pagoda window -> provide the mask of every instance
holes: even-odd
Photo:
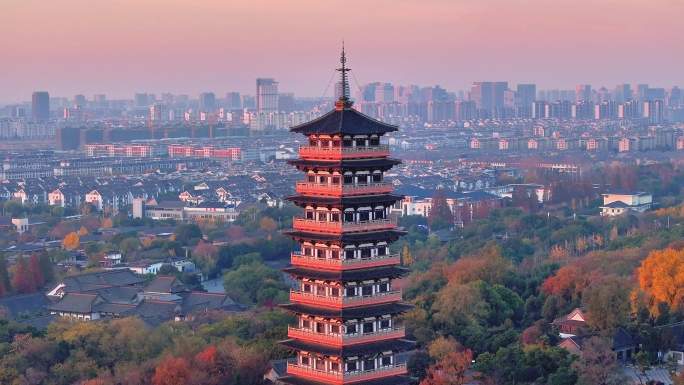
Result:
[[[308,319],[302,319],[302,323],[301,327],[304,329],[310,329],[311,327],[311,321]]]
[[[318,212],[318,221],[326,221],[327,219],[327,213],[325,212]]]
[[[314,146],[314,147],[318,145],[317,139],[314,137],[310,137],[309,140],[309,144],[310,146]]]
[[[332,147],[339,148],[341,144],[341,143],[340,139],[336,137],[336,138],[333,139],[332,143]]]
[[[355,323],[351,324],[346,325],[346,334],[349,335],[356,334],[358,329],[358,325]]]
[[[352,185],[354,183],[354,179],[353,175],[344,175],[344,184],[347,185]]]
[[[385,367],[393,365],[392,364],[392,356],[382,356],[381,359],[381,366]]]
[[[370,212],[368,211],[360,211],[359,214],[359,220],[360,222],[364,222],[369,221],[370,217]]]
[[[306,293],[312,293],[312,286],[310,284],[306,283],[304,283],[302,287],[302,291]]]
[[[356,147],[365,147],[366,145],[366,140],[362,138],[356,138],[355,141]]]
[[[345,296],[348,297],[352,297],[356,296],[356,287],[352,287],[354,286],[350,287],[346,287],[345,290]]]
[[[339,185],[340,183],[340,177],[338,176],[333,176],[331,179],[333,185]]]
[[[303,366],[309,366],[310,364],[310,358],[307,356],[302,355],[300,360],[301,360],[302,367]]]
[[[355,222],[354,213],[350,211],[348,211],[344,213],[344,222],[352,223]]]
[[[380,173],[374,173],[372,176],[372,180],[375,184],[376,183],[382,182],[382,174]]]
[[[334,222],[340,222],[340,214],[338,213],[332,213],[331,216],[331,221]]]
[[[379,146],[380,144],[380,138],[378,137],[371,137],[369,141],[369,145],[372,146]]]
[[[315,249],[316,251],[316,257],[320,259],[324,259],[326,258],[325,251],[326,250],[320,249]]]
[[[305,215],[306,219],[311,220],[315,219],[314,218],[314,212],[310,210],[307,210],[305,213]]]
[[[316,333],[325,333],[325,324],[321,322],[317,322],[316,324],[316,328],[315,329]]]
[[[328,183],[328,179],[327,176],[320,176],[319,178],[319,182],[320,184],[324,184],[324,185]]]
[[[389,329],[391,325],[389,319],[384,319],[380,320],[379,326],[381,330],[388,329]]]
[[[364,185],[368,183],[368,176],[366,175],[358,175],[357,178],[357,184],[362,185]]]
[[[371,258],[371,249],[369,248],[363,248],[365,249],[361,249],[361,258],[364,259],[364,258],[366,259]]]
[[[368,359],[364,360],[363,364],[364,366],[364,371],[374,370],[376,368],[376,364],[375,360],[371,358],[372,359]]]
[[[331,371],[335,372],[339,372],[340,368],[340,364],[337,362],[331,362],[330,367]]]
[[[316,175],[314,174],[309,174],[307,177],[307,181],[310,183],[315,183],[316,181]]]
[[[343,147],[353,147],[353,141],[350,139],[344,139],[342,142]]]
[[[375,332],[374,331],[374,322],[365,322],[363,325],[363,334],[367,334]]]
[[[336,287],[333,288],[332,287],[330,293],[332,297],[339,297],[340,295],[340,289]]]
[[[317,285],[316,290],[316,294],[320,296],[326,296],[326,287],[322,285]]]
[[[331,250],[331,259],[335,259],[336,260],[340,258],[340,251],[338,250]]]
[[[361,289],[361,295],[364,296],[370,296],[373,294],[373,290],[372,286],[368,285],[369,286],[362,286]]]
[[[316,358],[315,361],[315,369],[318,370],[325,371],[325,360],[324,360],[321,358]]]
[[[330,141],[328,139],[324,139],[320,141],[321,145],[320,146],[324,148],[328,148],[330,145]]]
[[[335,334],[339,334],[340,332],[340,325],[335,324],[331,324],[330,327],[330,333]]]
[[[385,293],[389,291],[390,287],[389,283],[387,282],[383,282],[378,285],[378,292],[383,293]]]
[[[357,361],[347,361],[346,364],[346,368],[348,372],[353,372],[358,370],[358,368]]]
[[[385,210],[383,209],[376,209],[374,212],[374,219],[385,219]]]
[[[381,246],[377,248],[377,255],[379,256],[383,256],[387,255],[387,247]]]
[[[345,253],[345,259],[350,260],[355,258],[355,251],[351,249],[346,249],[344,253]]]

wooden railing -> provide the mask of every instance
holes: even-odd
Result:
[[[336,184],[326,184],[306,182],[296,182],[296,192],[300,194],[309,195],[341,196],[344,195],[367,195],[372,194],[389,193],[394,189],[392,183],[380,182],[356,185]]]
[[[291,262],[293,265],[328,269],[352,270],[352,269],[376,267],[400,264],[400,256],[396,254],[377,256],[371,258],[351,259],[335,259],[319,258],[311,256],[306,256],[299,253],[291,253]]]
[[[347,372],[329,372],[308,367],[301,366],[288,361],[287,368],[287,374],[302,377],[316,381],[320,381],[338,385],[345,384],[350,384],[358,382],[384,378],[385,377],[407,374],[406,364],[397,364],[367,371]]]
[[[337,297],[323,296],[296,290],[290,290],[290,301],[293,302],[304,303],[321,306],[328,306],[337,308],[346,307],[352,307],[372,305],[390,302],[397,302],[402,300],[402,292],[399,290],[379,293],[369,296],[361,296],[345,297],[341,296]]]
[[[317,343],[336,346],[351,345],[378,341],[405,337],[405,327],[392,328],[387,330],[383,330],[370,333],[342,334],[331,334],[319,333],[309,330],[291,327],[288,327],[288,337],[293,338],[311,341]]]
[[[337,222],[319,221],[308,219],[295,217],[293,220],[293,227],[295,230],[319,232],[330,233],[353,232],[370,231],[389,229],[396,227],[396,221],[388,219],[383,219],[371,220],[363,222]]]
[[[389,146],[385,145],[376,145],[378,146],[344,147],[328,147],[306,146],[300,146],[299,151],[300,157],[305,158],[333,159],[356,158],[368,158],[389,156]]]

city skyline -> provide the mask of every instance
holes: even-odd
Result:
[[[3,13],[7,20],[0,24],[0,46],[6,59],[0,63],[3,79],[0,89],[0,104],[26,101],[35,90],[47,90],[51,95],[106,94],[112,98],[128,97],[136,92],[169,92],[196,95],[205,91],[254,93],[254,78],[274,77],[284,90],[302,96],[320,97],[334,70],[333,58],[343,38],[348,47],[353,68],[363,69],[354,74],[360,85],[375,80],[404,84],[440,85],[448,89],[468,89],[473,81],[506,80],[511,84],[535,82],[540,89],[569,88],[586,83],[610,88],[617,83],[647,83],[665,87],[683,83],[680,67],[684,54],[676,48],[684,27],[676,19],[684,5],[670,0],[651,1],[646,8],[643,1],[557,1],[551,9],[539,1],[434,1],[427,3],[411,0],[347,5],[347,14],[336,17],[330,10],[343,8],[304,0],[285,4],[269,2],[233,2],[226,4],[210,1],[194,5],[191,13],[182,2],[163,2],[164,8],[158,15],[158,0],[136,5],[136,12],[129,12],[134,3],[127,0],[114,4],[87,5],[81,0],[46,2],[9,0]],[[30,17],[32,28],[20,27]],[[327,96],[334,94],[329,86]]]

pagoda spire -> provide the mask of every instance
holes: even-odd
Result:
[[[341,92],[340,96],[338,100],[335,104],[336,110],[341,110],[345,108],[350,108],[353,103],[349,95],[349,85],[347,71],[348,73],[351,69],[346,66],[347,59],[344,46],[344,42],[342,42],[342,49],[340,58],[340,62],[341,66],[336,70],[340,72],[340,82]]]

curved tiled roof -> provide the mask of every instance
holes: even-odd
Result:
[[[357,135],[376,134],[381,135],[388,132],[398,131],[398,127],[380,121],[370,117],[352,108],[335,109],[314,120],[295,126],[291,127],[290,131],[307,135],[312,134],[330,134]]]

